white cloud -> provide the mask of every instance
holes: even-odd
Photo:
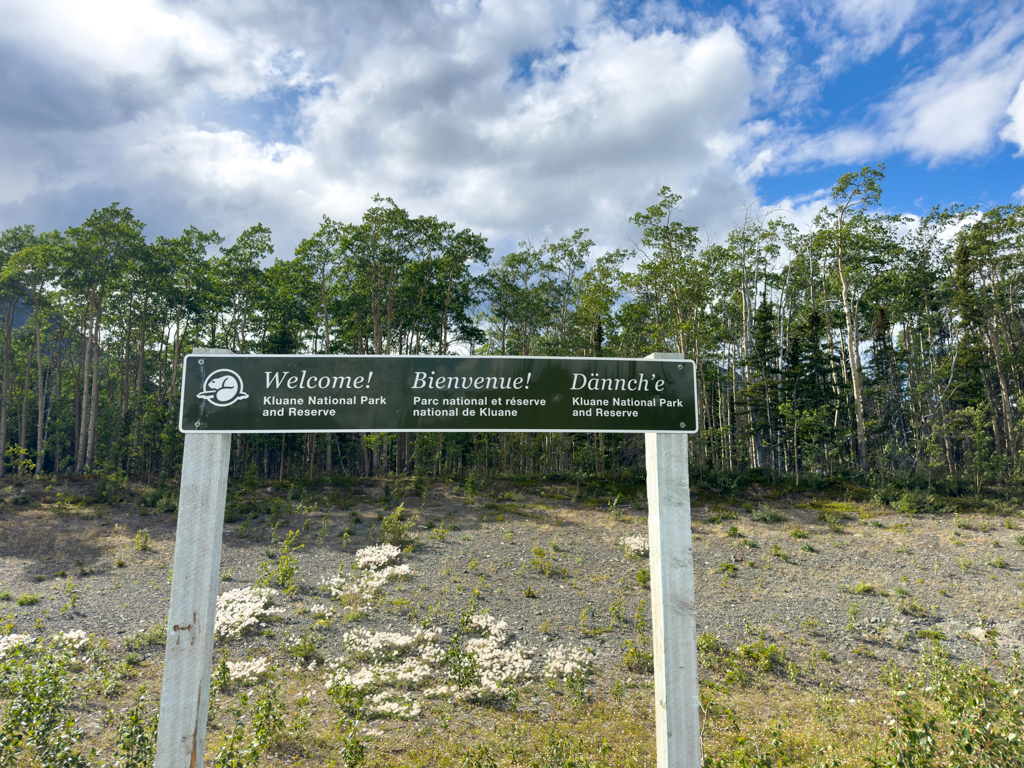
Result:
[[[936,162],[986,153],[998,141],[1024,142],[1024,49],[1018,43],[1022,20],[999,5],[973,14],[964,29],[925,34],[922,17],[950,6],[886,0],[772,0],[707,14],[664,0],[646,2],[628,19],[612,0],[447,0],[376,3],[331,1],[119,0],[87,4],[1,1],[0,57],[0,228],[32,219],[42,226],[66,226],[114,198],[133,206],[154,233],[173,233],[191,223],[231,235],[259,219],[272,228],[282,256],[326,214],[352,221],[379,191],[416,213],[431,213],[484,232],[500,248],[528,235],[537,240],[589,225],[601,248],[623,246],[631,230],[626,217],[650,204],[665,183],[685,197],[683,217],[718,236],[734,223],[737,207],[752,203],[760,178],[826,163],[857,164],[895,150]],[[901,86],[870,108],[866,119],[808,131],[823,85],[839,73],[895,45],[919,59]],[[790,202],[798,219],[814,201]]]
[[[599,15],[594,4],[451,4],[414,12],[415,19],[386,19],[373,46],[350,31],[374,20],[357,13],[343,29],[325,6],[314,6],[311,16],[338,35],[337,44],[355,49],[333,55],[333,70],[317,70],[315,63],[332,62],[330,51],[298,48],[303,29],[283,19],[276,38],[260,49],[253,29],[267,29],[279,10],[270,6],[259,19],[240,10],[231,37],[228,6],[205,6],[203,19],[152,5],[121,31],[139,30],[139,18],[164,27],[146,42],[151,51],[135,62],[132,47],[98,52],[103,44],[68,46],[64,55],[114,71],[131,71],[168,98],[87,126],[75,149],[58,151],[58,165],[70,171],[56,184],[38,169],[7,200],[77,188],[123,190],[151,204],[135,205],[141,216],[162,196],[176,200],[167,207],[179,218],[191,211],[229,232],[261,219],[292,243],[323,214],[357,219],[375,192],[391,196],[415,213],[434,213],[502,239],[557,237],[577,226],[589,226],[608,247],[623,246],[629,214],[651,203],[658,188],[667,183],[690,198],[685,214],[712,225],[736,199],[754,196],[732,164],[748,145],[746,121],[755,84],[745,42],[731,26],[721,25],[692,34],[649,28],[636,36]],[[221,119],[190,121],[186,116],[211,104],[211,91],[237,103],[276,85],[270,62],[291,54],[306,81],[321,84],[294,101],[298,143],[264,140]],[[168,50],[181,54],[177,66],[198,73],[193,89],[166,85],[172,57]],[[44,133],[25,139],[28,155],[53,156]],[[25,22],[19,33],[46,37],[47,33]]]
[[[934,73],[900,88],[881,109],[881,122],[886,128],[885,144],[908,151],[915,157],[935,161],[977,156],[990,150],[1006,120],[1008,106],[1024,75],[1024,47],[1019,44],[1020,35],[1024,32],[1024,16],[1010,19],[1000,18],[965,51],[942,62]]]
[[[1024,151],[1024,81],[1018,87],[1015,95],[1007,108],[1006,113],[1010,120],[1000,133],[1000,137],[1009,142],[1014,143]]]

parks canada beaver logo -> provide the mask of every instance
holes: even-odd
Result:
[[[248,393],[244,392],[244,385],[242,379],[236,372],[229,369],[220,369],[208,375],[203,386],[203,391],[197,394],[198,398],[203,399],[217,406],[224,407],[249,397]]]

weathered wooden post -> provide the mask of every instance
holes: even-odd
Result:
[[[687,434],[647,433],[645,437],[647,477],[653,648],[655,672],[657,768],[700,768],[701,758],[694,582],[688,471],[688,438]],[[671,353],[654,353],[650,358],[683,360],[685,356]],[[685,425],[692,431],[697,424]]]
[[[220,570],[223,523],[230,455],[231,434],[187,433],[185,437],[162,689],[155,768],[200,768],[203,764]],[[193,354],[224,353],[228,350],[196,349]]]

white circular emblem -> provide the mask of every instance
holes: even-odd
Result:
[[[206,400],[214,405],[224,407],[249,397],[248,393],[244,392],[244,387],[241,377],[234,371],[227,369],[220,369],[208,375],[203,386],[203,391],[197,394],[198,398]]]

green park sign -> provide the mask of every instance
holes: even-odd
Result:
[[[179,429],[185,433],[436,432],[542,432],[693,433],[697,431],[695,366],[691,360],[593,358],[466,356],[270,355],[192,354],[185,357]]]

